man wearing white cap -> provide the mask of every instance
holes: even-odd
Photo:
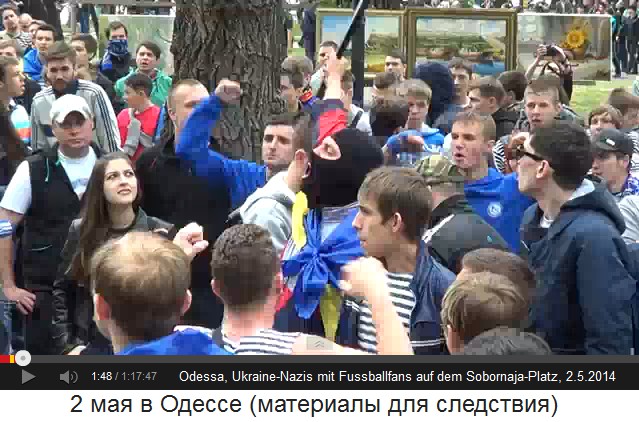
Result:
[[[13,266],[14,246],[11,236],[0,237],[0,279],[4,282],[3,291],[8,299],[15,302],[19,312],[25,315],[22,344],[17,344],[15,348],[24,348],[33,354],[51,354],[52,289],[62,248],[66,239],[71,221],[76,218],[80,210],[80,201],[85,190],[96,161],[102,154],[100,148],[92,142],[94,117],[85,99],[79,96],[69,94],[61,97],[52,104],[50,115],[53,133],[57,141],[52,148],[39,151],[19,165],[0,203],[0,220],[9,220],[14,230],[23,221],[22,254],[19,264],[23,270],[23,286],[17,288]]]

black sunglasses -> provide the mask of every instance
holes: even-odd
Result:
[[[525,150],[523,145],[519,145],[514,151],[513,158],[517,161],[521,160],[524,156],[527,156],[535,161],[539,162],[544,161],[549,161],[544,158],[538,155],[529,152]]]

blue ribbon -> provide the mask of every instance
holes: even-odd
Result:
[[[284,277],[290,277],[299,276],[293,294],[293,298],[297,315],[304,319],[309,319],[317,308],[328,284],[338,289],[342,266],[354,260],[365,255],[352,223],[358,210],[354,209],[348,215],[333,231],[323,243],[321,237],[321,210],[309,210],[304,222],[307,236],[307,243],[296,256],[283,261],[282,268]]]

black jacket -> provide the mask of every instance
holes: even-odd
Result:
[[[210,266],[211,253],[210,248],[225,228],[225,223],[230,211],[230,200],[229,193],[225,186],[215,187],[211,186],[206,178],[199,177],[194,174],[190,164],[176,156],[173,145],[173,138],[144,151],[136,162],[136,172],[141,187],[144,193],[141,206],[148,213],[180,227],[195,222],[203,227],[205,237],[210,246],[192,261],[192,288],[210,290],[211,273]]]
[[[494,248],[509,251],[509,246],[499,233],[474,212],[463,195],[455,195],[445,200],[434,209],[424,239],[429,248],[429,253],[443,265],[456,274],[461,270],[461,260],[466,253],[482,248]]]
[[[97,329],[93,320],[93,302],[87,280],[74,280],[68,272],[72,260],[77,250],[79,240],[81,219],[74,219],[68,231],[68,236],[61,255],[62,259],[58,268],[58,275],[53,285],[54,327],[54,343],[58,353],[67,353],[79,345],[87,345],[96,343],[101,345],[108,344],[108,340],[103,337]],[[172,238],[175,233],[172,225],[156,218],[148,216],[143,210],[139,209],[133,225],[123,230],[114,230],[109,233],[110,238],[120,237],[129,232],[147,232],[165,229],[167,237]]]
[[[29,165],[32,195],[31,204],[24,217],[24,231],[22,237],[22,266],[25,288],[36,290],[51,291],[57,272],[60,255],[66,239],[71,222],[77,217],[81,207],[81,202],[74,190],[68,177],[58,158],[58,142],[53,147],[38,151],[26,159]],[[91,144],[97,157],[101,157],[103,153],[96,144]]]
[[[107,95],[111,103],[114,110],[116,116],[124,109],[126,108],[126,104],[123,99],[118,96],[114,88],[114,83],[107,76],[102,73],[98,71],[95,78],[94,82],[103,88]]]
[[[36,94],[42,90],[42,88],[39,83],[29,78],[25,78],[25,90],[22,96],[13,98],[17,104],[21,105],[26,108],[27,113],[31,114],[31,109],[33,100]]]
[[[639,38],[639,19],[635,16],[634,18],[624,17],[623,19],[623,23],[625,34],[628,40],[637,41]]]
[[[129,74],[132,66],[133,59],[130,53],[120,58],[113,56],[112,61],[112,67],[107,69],[103,67],[103,63],[101,59],[98,65],[99,71],[105,76],[114,84],[118,81],[117,80]]]
[[[502,136],[511,135],[512,132],[519,117],[518,113],[514,111],[507,111],[506,109],[500,108],[496,112],[492,114],[493,120],[495,121],[496,129],[496,133],[497,139],[501,138]]]

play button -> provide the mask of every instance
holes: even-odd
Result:
[[[34,379],[35,377],[36,376],[24,370],[22,370],[22,378],[21,382],[23,385],[28,382]]]

